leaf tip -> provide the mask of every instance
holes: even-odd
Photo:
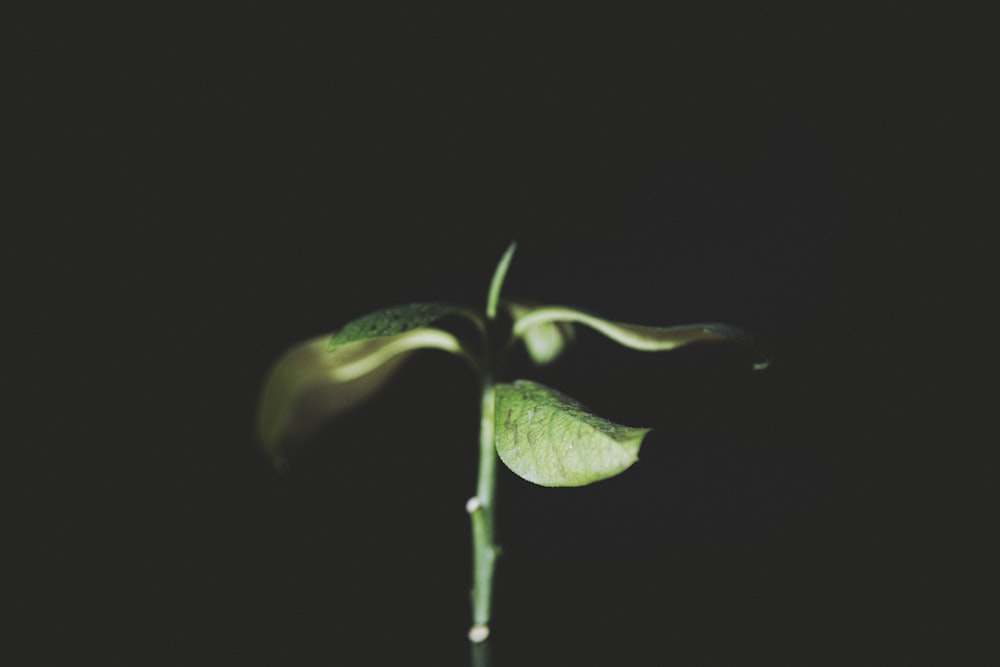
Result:
[[[501,289],[514,253],[516,249],[516,241],[512,241],[502,256],[494,271],[491,281],[488,293],[486,308],[487,319],[492,320],[496,318],[497,310]]]

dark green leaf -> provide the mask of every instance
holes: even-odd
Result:
[[[633,464],[644,436],[652,429],[625,427],[593,414],[576,401],[552,389],[530,381],[520,380],[510,384],[496,384],[496,446],[499,457],[515,473],[526,480],[544,486],[581,486],[617,475]]]
[[[448,315],[465,310],[460,306],[438,303],[413,303],[405,305],[395,306],[382,309],[351,321],[332,336],[329,346],[331,350],[337,346],[359,341],[392,336],[428,325]]]

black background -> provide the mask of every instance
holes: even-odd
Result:
[[[950,657],[978,633],[960,539],[969,522],[952,498],[961,478],[941,446],[955,439],[942,364],[929,351],[925,326],[953,317],[942,269],[957,252],[940,188],[953,165],[944,153],[956,138],[952,63],[941,56],[962,31],[945,16],[766,12],[591,11],[538,5],[528,11],[335,4],[325,9],[104,11],[86,7],[34,17],[36,36],[19,54],[18,102],[29,112],[18,158],[31,204],[24,226],[29,245],[8,246],[10,282],[26,312],[28,387],[15,407],[27,425],[11,470],[13,543],[27,559],[12,583],[26,645],[41,663],[56,653],[103,664],[313,664],[467,663],[469,528],[462,504],[474,489],[477,422],[476,383],[460,361],[432,351],[416,357],[377,399],[328,428],[278,476],[255,448],[253,418],[260,381],[282,349],[380,306],[429,299],[481,305],[494,264],[511,239],[519,242],[505,293],[582,307],[615,320],[664,325],[705,321],[737,323],[757,333],[778,357],[771,369],[754,374],[738,351],[708,347],[655,356],[629,351],[585,330],[559,363],[538,371],[518,357],[513,370],[565,391],[616,422],[652,426],[638,464],[618,478],[573,491],[536,488],[501,469],[494,664],[885,664],[920,657]]]

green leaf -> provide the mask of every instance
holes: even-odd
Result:
[[[502,286],[509,268],[513,255],[516,249],[516,242],[511,242],[498,263],[495,269],[490,285],[487,298],[486,313],[488,319],[493,321],[496,317],[498,304]]]
[[[413,303],[384,308],[351,321],[332,336],[329,346],[331,350],[338,346],[359,341],[392,336],[426,326],[448,315],[461,312],[467,316],[471,314],[463,307],[449,304],[435,303]]]
[[[568,343],[574,339],[575,333],[571,323],[563,321],[546,321],[535,325],[524,328],[521,335],[529,356],[536,365],[546,365],[553,362],[562,354]],[[537,308],[538,304],[521,300],[505,300],[504,305],[515,322]]]
[[[576,401],[552,389],[530,381],[520,380],[510,384],[496,384],[496,449],[501,460],[515,473],[528,481],[544,486],[581,486],[617,475],[633,464],[644,437],[651,429],[626,427],[594,415]]]
[[[582,311],[562,306],[539,306],[519,314],[514,324],[514,337],[527,337],[532,330],[544,324],[577,322],[589,326],[622,345],[642,351],[664,351],[699,342],[731,342],[739,344],[753,352],[758,357],[753,367],[758,370],[768,367],[771,357],[759,344],[750,333],[740,327],[719,323],[696,324],[668,327],[657,327],[620,323],[603,319]]]
[[[472,359],[453,334],[433,328],[420,328],[396,335],[342,344],[327,352],[329,336],[315,338],[290,348],[279,358],[266,377],[259,402],[257,418],[258,436],[265,451],[274,459],[281,460],[288,446],[306,438],[324,422],[360,404],[378,391],[412,352],[420,348],[438,348]]]

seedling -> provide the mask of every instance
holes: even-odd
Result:
[[[494,271],[484,311],[443,303],[418,303],[386,308],[354,320],[333,333],[295,345],[279,359],[264,382],[258,416],[259,437],[265,450],[280,469],[284,464],[288,446],[323,421],[368,400],[414,351],[423,348],[438,348],[465,358],[480,378],[481,418],[477,492],[466,503],[473,534],[472,626],[467,636],[474,643],[488,638],[494,572],[498,554],[495,538],[494,502],[497,458],[519,477],[549,488],[582,486],[621,474],[637,460],[637,453],[649,429],[623,426],[598,416],[556,390],[528,380],[502,381],[503,362],[514,344],[522,343],[536,366],[553,362],[573,339],[575,323],[589,327],[624,346],[647,352],[666,351],[697,342],[736,342],[757,354],[756,370],[766,367],[770,360],[745,330],[718,323],[667,327],[640,326],[609,321],[573,308],[499,298],[516,244],[511,243]],[[477,346],[434,324],[451,315],[470,319],[481,339]],[[509,318],[497,317],[504,310]]]

